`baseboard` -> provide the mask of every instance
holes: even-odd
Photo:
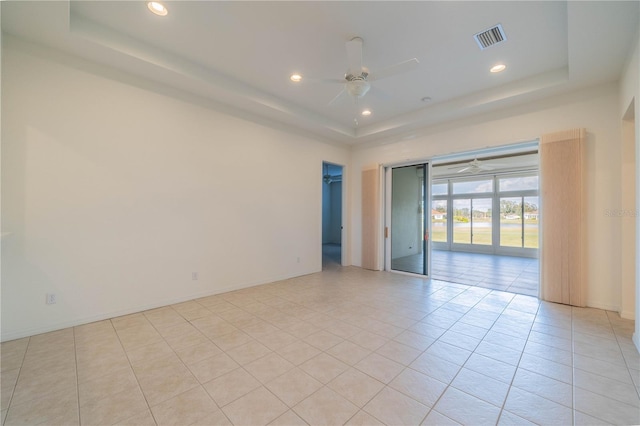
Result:
[[[611,305],[606,303],[595,302],[591,301],[587,301],[586,306],[592,308],[600,309],[610,311],[616,312],[620,312],[620,306]]]
[[[620,310],[620,317],[624,319],[635,320],[635,311],[626,310],[622,310],[621,312]]]
[[[2,334],[0,338],[0,342],[4,342],[45,333],[82,325],[126,315],[137,313],[153,309],[184,302],[200,298],[224,293],[293,278],[310,274],[319,271],[314,271],[297,275],[285,275],[255,282],[246,283],[215,289],[217,290],[193,294],[182,297],[169,299],[152,303],[109,312],[89,317],[85,317],[61,322],[40,327],[30,328]]]

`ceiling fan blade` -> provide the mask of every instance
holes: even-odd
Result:
[[[486,161],[478,162],[477,166],[485,170],[505,169],[523,167],[527,167],[536,166],[536,164],[531,162],[527,163],[522,162],[518,163],[498,163]]]
[[[420,62],[415,58],[405,61],[380,70],[380,71],[371,73],[368,77],[369,81],[379,80],[403,73],[411,71],[418,68]]]
[[[357,37],[346,43],[346,47],[347,57],[349,69],[349,74],[356,75],[360,75],[362,72],[362,38]]]
[[[346,95],[346,92],[344,88],[326,105],[330,106],[337,102],[338,100]]]
[[[461,173],[466,171],[473,168],[471,167],[473,166],[467,166],[469,167],[465,167],[457,171],[459,172],[456,173]]]

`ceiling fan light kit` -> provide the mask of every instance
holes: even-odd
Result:
[[[367,67],[363,66],[362,60],[363,52],[363,39],[359,37],[354,37],[345,44],[348,68],[342,79],[322,79],[321,82],[335,82],[344,84],[343,88],[327,105],[332,105],[342,98],[345,93],[349,95],[357,105],[359,100],[369,93],[372,88],[371,82],[394,76],[411,71],[417,68],[419,63],[416,58],[410,59],[391,66],[384,69],[377,73],[369,71]],[[371,110],[361,111],[361,115],[366,116],[371,115]],[[375,95],[385,95],[377,89]],[[354,118],[354,126],[358,126],[357,118]]]
[[[355,79],[348,82],[346,86],[347,93],[351,96],[355,98],[362,98],[368,92],[371,87],[370,83],[364,79]]]

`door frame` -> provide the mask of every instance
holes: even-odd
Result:
[[[384,270],[396,273],[427,278],[431,277],[431,223],[431,159],[417,160],[382,165],[384,173],[382,180],[384,185],[383,196],[384,215],[383,222],[384,232],[381,234],[384,241]],[[422,274],[392,269],[391,264],[391,241],[392,225],[391,221],[392,199],[392,169],[417,165],[425,165],[425,171],[424,190],[423,223],[425,232],[427,237],[423,236],[423,253],[426,253],[426,274]]]
[[[350,264],[349,259],[349,251],[347,246],[348,242],[348,229],[347,231],[348,223],[344,221],[347,216],[347,205],[348,185],[347,166],[336,162],[326,160],[322,160],[321,163],[320,198],[321,202],[320,223],[320,230],[319,234],[320,238],[320,251],[319,255],[320,265],[320,270],[322,270],[322,258],[323,222],[322,218],[324,205],[323,196],[323,188],[324,168],[325,164],[341,167],[342,169],[341,192],[340,220],[341,218],[341,235],[340,239],[341,251],[341,265],[345,266]]]

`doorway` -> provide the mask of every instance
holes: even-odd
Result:
[[[385,269],[389,270],[429,276],[430,272],[430,248],[429,235],[431,203],[430,198],[430,171],[428,162],[403,166],[387,168],[386,173],[386,226]]]
[[[539,209],[540,202],[538,142],[529,143],[459,154],[435,159],[431,170],[432,182],[432,278],[467,285],[528,295],[537,297],[539,292],[539,230],[540,226]]]
[[[342,218],[343,166],[338,165],[326,162],[323,162],[322,181],[322,270],[340,267],[342,264]]]

